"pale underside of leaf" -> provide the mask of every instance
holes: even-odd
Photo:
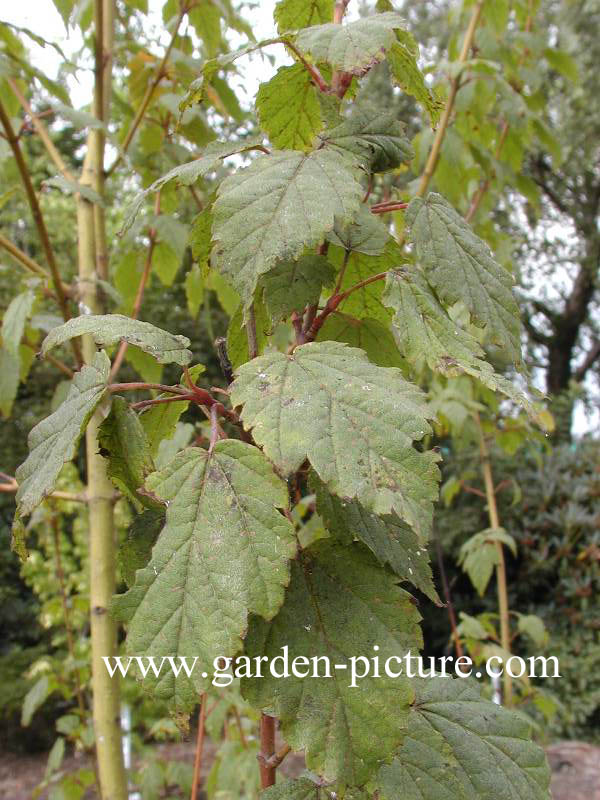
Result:
[[[426,199],[416,198],[410,204],[406,217],[411,239],[415,243],[416,256],[428,279],[440,298],[447,303],[462,302],[480,324],[485,325],[490,341],[504,348],[515,362],[520,362],[520,328],[518,307],[512,291],[513,277],[493,259],[487,245],[475,235],[458,213],[438,194],[430,193]]]
[[[199,448],[189,448],[179,453],[166,468],[149,477],[146,489],[168,503],[165,526],[154,547],[149,565],[137,572],[134,586],[125,594],[114,599],[114,611],[119,618],[128,622],[127,652],[133,654],[159,657],[198,656],[199,667],[189,679],[183,672],[177,677],[167,668],[159,677],[147,676],[145,685],[177,709],[190,710],[197,701],[198,692],[207,686],[210,679],[202,678],[202,669],[211,666],[216,658],[233,656],[240,650],[249,612],[271,618],[280,607],[289,577],[288,560],[294,556],[296,547],[293,527],[277,509],[288,507],[287,488],[257,448],[235,440],[217,442],[212,455]]]
[[[431,523],[431,504],[437,496],[437,457],[433,452],[419,453],[413,446],[413,441],[421,439],[430,428],[426,420],[428,412],[424,397],[417,387],[405,381],[399,370],[379,367],[370,363],[364,352],[337,342],[317,342],[297,347],[292,355],[273,353],[258,358],[241,367],[231,389],[232,404],[243,405],[242,420],[271,459],[286,475],[297,470],[307,457],[330,490],[342,497],[358,499],[369,509],[382,515],[393,509],[417,531],[427,531]]]
[[[434,678],[415,681],[417,698],[412,711],[405,741],[392,765],[382,767],[377,780],[385,800],[394,800],[400,796],[409,800],[450,800],[458,796],[463,800],[487,800],[492,797],[498,800],[549,800],[549,771],[543,749],[532,742],[530,726],[519,716],[480,697],[478,687],[470,681],[448,678]]]
[[[409,679],[368,676],[350,688],[350,658],[357,656],[371,657],[377,644],[380,658],[403,657],[409,650],[416,654],[421,644],[418,613],[410,596],[394,585],[394,577],[378,565],[369,552],[358,543],[344,547],[321,541],[293,565],[291,580],[282,609],[271,623],[253,617],[246,641],[246,652],[251,658],[258,655],[281,656],[281,647],[288,646],[290,663],[297,656],[311,657],[328,656],[332,665],[330,677],[304,677],[246,679],[242,681],[243,692],[253,705],[276,714],[280,719],[283,736],[294,750],[305,750],[307,766],[328,780],[339,780],[351,785],[362,785],[402,739],[408,705],[413,701]],[[345,669],[333,669],[336,664],[346,665]]]
[[[310,54],[315,62],[328,62],[333,68],[359,75],[363,73],[376,63],[384,59],[386,50],[390,48],[395,40],[394,30],[403,26],[403,18],[395,12],[385,12],[341,25],[328,23],[301,30],[296,41],[300,50]]]
[[[358,211],[363,191],[358,179],[358,166],[334,151],[318,150],[307,154],[294,151],[279,151],[259,157],[249,166],[221,182],[214,208],[213,237],[216,243],[214,252],[219,269],[231,279],[246,305],[250,303],[259,276],[269,271],[280,261],[298,259],[306,248],[319,244],[327,232],[332,230],[336,221],[350,222]]]
[[[185,367],[191,361],[192,353],[188,348],[190,341],[187,337],[169,333],[149,323],[118,314],[107,315],[83,315],[72,319],[51,331],[42,343],[41,352],[43,357],[52,349],[75,337],[86,335],[91,335],[98,347],[107,347],[123,341],[136,346],[153,357],[160,363],[175,363]]]
[[[35,508],[53,489],[61,468],[75,456],[78,443],[90,417],[105,395],[111,362],[105,352],[101,351],[95,355],[92,363],[83,367],[73,378],[67,397],[56,411],[33,428],[28,436],[29,454],[26,461],[17,469],[16,476],[19,486],[16,498],[18,515],[24,516],[32,512]]]

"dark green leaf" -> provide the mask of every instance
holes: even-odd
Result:
[[[409,651],[418,652],[421,642],[418,613],[409,594],[396,587],[393,575],[380,567],[368,551],[358,544],[341,547],[326,541],[317,543],[292,566],[292,577],[282,609],[270,623],[256,617],[252,619],[246,642],[246,652],[250,658],[266,655],[270,659],[282,656],[282,647],[288,647],[290,665],[297,656],[308,658],[327,656],[331,664],[331,677],[325,677],[321,663],[321,677],[274,677],[265,670],[263,678],[242,679],[243,692],[253,705],[270,711],[279,717],[283,736],[294,750],[304,750],[308,768],[329,780],[339,780],[350,785],[363,784],[402,739],[413,692],[409,679],[368,676],[351,684],[352,657],[372,657],[377,653],[382,663],[391,656],[402,658]]]
[[[217,442],[212,455],[197,447],[181,451],[168,466],[148,478],[146,488],[167,503],[166,524],[155,545],[148,566],[137,572],[134,586],[125,594],[114,598],[113,609],[118,618],[128,622],[127,653],[161,657],[198,657],[198,667],[189,679],[183,671],[177,678],[168,668],[157,677],[149,674],[144,681],[157,696],[166,699],[177,709],[189,710],[196,704],[199,693],[211,679],[202,677],[202,669],[208,671],[217,657],[233,656],[240,650],[249,611],[271,618],[282,604],[284,588],[288,581],[288,560],[294,556],[296,546],[293,527],[277,509],[288,506],[287,487],[257,448],[234,439]]]

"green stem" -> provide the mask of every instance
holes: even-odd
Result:
[[[116,640],[117,626],[108,613],[109,604],[116,589],[115,565],[116,561],[113,504],[114,491],[106,471],[106,463],[99,451],[98,432],[106,409],[98,408],[93,415],[86,430],[87,491],[89,514],[89,539],[93,717],[97,762],[102,800],[128,800],[127,779],[123,761],[120,721],[120,693],[118,680],[110,677],[102,659],[116,654],[117,644]],[[96,241],[104,235],[103,225],[96,231],[97,213],[90,202],[80,194],[77,199],[79,273],[82,302],[91,313],[102,313],[101,302],[98,291],[98,253],[106,249],[106,243]],[[92,129],[88,136],[88,145],[80,181],[82,185],[102,188],[99,178],[104,159],[104,135],[99,129]],[[101,40],[96,47],[94,111],[101,119],[104,111],[104,87],[109,84],[105,77],[103,58],[104,47]],[[102,40],[105,34],[103,0],[95,0],[96,38]],[[84,360],[88,363],[93,359],[96,349],[93,339],[87,335],[83,339]]]
[[[502,542],[496,541],[496,545],[498,556],[498,563],[496,569],[496,575],[500,624],[500,632],[501,646],[506,653],[510,653],[511,646],[510,627],[510,618],[504,549]],[[475,412],[475,419],[479,432],[479,440],[482,472],[485,486],[487,505],[490,527],[496,529],[500,527],[500,523],[496,499],[496,492],[494,486],[490,456],[485,437],[478,412]],[[512,704],[512,679],[504,664],[503,680],[504,694],[504,704],[509,708]]]

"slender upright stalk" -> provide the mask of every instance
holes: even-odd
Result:
[[[496,541],[496,546],[498,554],[498,563],[496,569],[501,646],[506,653],[510,653],[511,644],[508,595],[504,549],[502,542]],[[487,505],[490,527],[495,529],[500,527],[500,523],[498,511],[489,451],[478,413],[476,411],[475,420],[479,430],[479,440],[482,472],[485,486]],[[505,668],[503,675],[504,703],[509,708],[512,704],[512,678]]]
[[[460,84],[461,77],[459,73],[451,82],[450,91],[434,140],[416,195],[420,197],[424,196],[435,171],[442,146],[453,111]],[[473,10],[465,36],[462,49],[458,61],[459,65],[465,63],[469,56],[473,43],[476,30],[480,20],[485,0],[478,0]]]
[[[166,67],[177,38],[182,21],[188,10],[187,5],[182,3],[180,12],[175,24],[172,35],[164,54],[156,70],[153,78],[148,85],[143,99],[127,132],[123,141],[121,153],[117,157],[109,169],[108,174],[110,175],[122,160],[123,155],[128,149],[150,103],[158,86],[166,73]]]
[[[195,754],[193,780],[190,800],[197,800],[200,781],[204,741],[205,737],[206,701],[207,695],[203,692],[201,702],[198,723],[198,729]]]
[[[116,626],[108,612],[109,603],[115,591],[115,538],[113,514],[113,488],[107,476],[105,459],[99,453],[98,430],[106,410],[100,407],[91,418],[86,431],[87,490],[89,513],[90,589],[93,708],[93,716],[97,761],[102,800],[128,800],[127,780],[123,760],[120,721],[120,697],[118,680],[111,678],[102,659],[116,653]],[[81,301],[87,313],[102,313],[98,287],[98,252],[106,245],[97,246],[97,234],[103,236],[103,228],[96,232],[94,204],[79,194],[77,200],[79,270]],[[104,136],[102,131],[93,128],[88,135],[88,145],[80,181],[83,186],[101,187],[98,176],[103,167],[104,147]],[[96,115],[103,113],[104,80],[103,48],[101,43],[96,45],[94,108]],[[104,33],[103,16],[103,0],[95,0],[96,38],[102,39]],[[97,349],[91,337],[87,336],[82,338],[85,362],[91,361]]]

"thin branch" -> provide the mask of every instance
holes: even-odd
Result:
[[[453,604],[449,585],[443,560],[443,555],[441,545],[436,531],[433,535],[436,552],[438,567],[442,584],[443,592],[452,633],[452,637],[456,653],[459,658],[463,656],[463,650],[457,628],[457,622]]]
[[[134,410],[141,410],[156,405],[174,402],[191,401],[195,400],[194,394],[190,393],[185,395],[174,395],[167,397],[162,397],[149,399],[131,404],[131,408]]]
[[[334,312],[343,301],[352,293],[374,282],[385,279],[389,273],[387,271],[372,276],[351,287],[341,294],[333,294],[328,300],[323,310],[315,318],[305,338],[306,342],[314,341],[320,329],[329,315]]]
[[[198,730],[195,754],[193,780],[190,800],[197,800],[200,780],[205,732],[206,706],[206,693],[202,693],[198,724]]]
[[[453,112],[456,99],[460,86],[460,72],[451,82],[449,96],[441,119],[437,129],[436,134],[416,195],[420,198],[424,196],[435,171],[442,146],[449,124],[450,119]],[[473,9],[469,24],[458,61],[459,64],[464,64],[468,59],[474,40],[475,33],[480,20],[485,0],[478,0]]]
[[[47,279],[51,278],[50,273],[9,240],[0,233],[0,247],[2,247],[6,250],[28,271]]]
[[[498,558],[496,569],[496,578],[498,598],[498,606],[500,622],[500,633],[501,645],[506,654],[511,652],[510,622],[504,546],[500,540],[495,541]],[[474,413],[474,418],[479,434],[480,458],[485,487],[490,527],[495,529],[500,528],[500,522],[496,500],[490,455],[478,411]],[[504,702],[509,708],[512,704],[512,677],[505,668],[503,678]]]
[[[87,497],[85,493],[73,493],[57,490],[56,490],[47,495],[47,498],[72,502],[76,502],[87,503]],[[0,485],[0,493],[5,493],[9,494],[18,492],[19,485],[15,477],[0,472],[0,478],[3,482]]]
[[[331,91],[331,87],[325,80],[316,66],[308,62],[297,48],[294,43],[286,39],[281,39],[282,43],[294,54],[309,73],[314,83],[321,92],[328,93]]]
[[[128,130],[121,147],[121,151],[107,172],[108,176],[112,174],[121,161],[129,146],[139,126],[159,84],[162,79],[166,74],[165,69],[178,35],[180,26],[188,10],[187,5],[183,4],[176,22],[171,38],[163,56],[157,68],[153,79],[148,85],[140,106]]]
[[[13,154],[27,197],[34,221],[50,271],[59,306],[65,323],[71,318],[68,306],[66,289],[62,281],[40,206],[34,189],[29,171],[22,154],[18,140],[14,133],[10,119],[1,100],[0,101],[0,121],[3,127]],[[71,344],[76,360],[80,366],[83,362],[80,348],[77,339],[72,339]]]
[[[275,753],[275,718],[263,713],[260,720],[260,752],[258,758],[260,771],[261,789],[265,789],[275,784],[276,778],[276,766],[269,766],[268,761],[272,758]]]
[[[64,178],[72,182],[77,182],[76,178],[70,171],[61,155],[52,140],[45,126],[39,117],[33,110],[16,83],[11,77],[7,77],[7,81],[23,110],[28,114],[39,137],[46,149],[48,154],[58,170]]]
[[[581,365],[575,370],[574,377],[577,382],[581,382],[588,371],[600,357],[600,341],[596,339]]]
[[[376,214],[380,214],[394,211],[405,210],[409,204],[405,202],[397,202],[392,201],[388,202],[376,204],[370,207],[371,213]]]
[[[70,379],[75,375],[74,371],[69,367],[51,354],[46,354],[45,359],[51,363]],[[38,350],[38,346],[24,337],[21,344],[37,352]]]
[[[187,390],[182,386],[172,385],[172,386],[156,383],[134,382],[130,382],[128,383],[119,383],[109,384],[108,388],[110,392],[130,391],[150,389],[173,394],[188,394]]]

